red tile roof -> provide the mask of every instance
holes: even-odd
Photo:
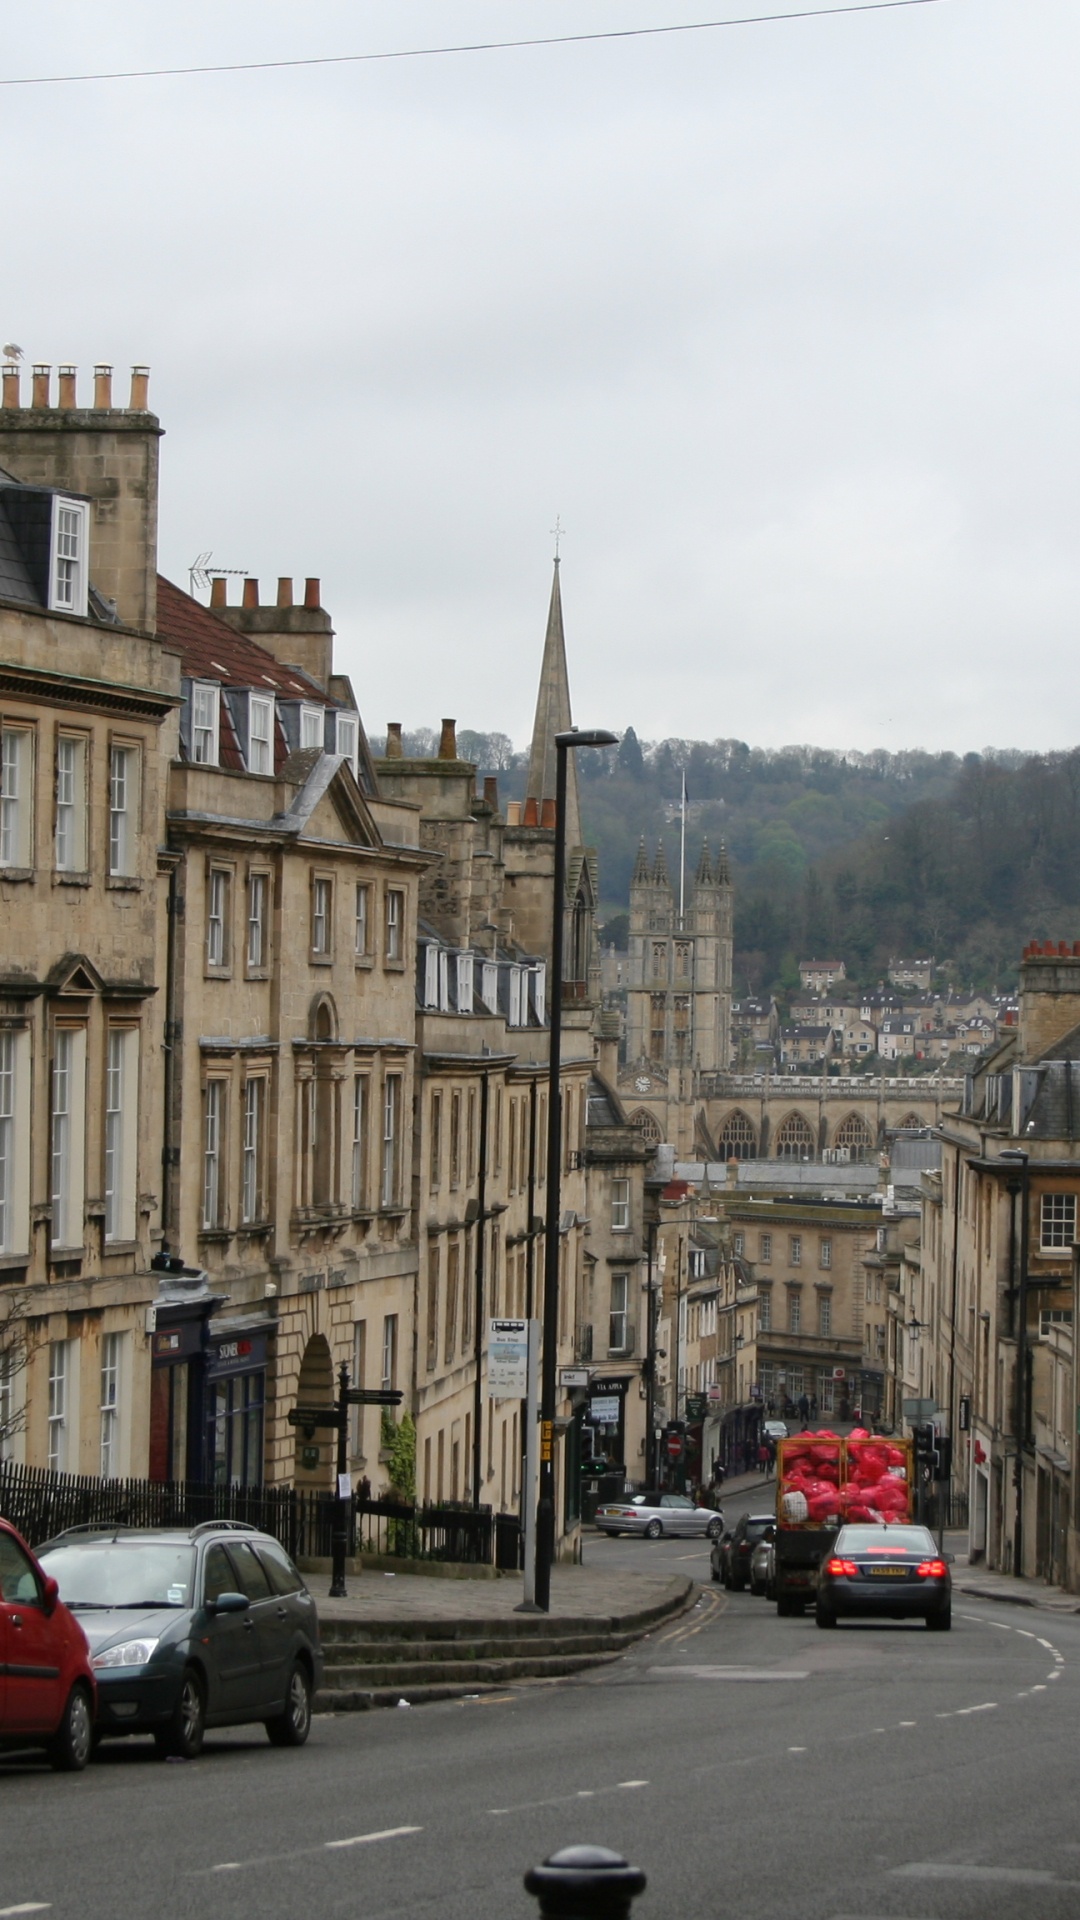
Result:
[[[327,706],[332,704],[317,686],[296,669],[280,665],[272,653],[236,630],[163,576],[158,576],[157,637],[179,650],[183,675],[196,680],[218,680],[222,685],[256,690],[269,687],[277,698]],[[245,765],[226,701],[220,704],[219,739],[219,764],[224,768],[243,771]],[[279,717],[275,726],[275,771],[279,771],[289,753]]]

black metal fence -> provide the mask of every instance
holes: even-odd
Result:
[[[218,1518],[246,1522],[276,1536],[294,1559],[329,1557],[336,1503],[332,1494],[285,1487],[240,1487],[189,1482],[160,1483],[134,1479],[111,1481],[0,1462],[0,1512],[36,1547],[70,1526],[99,1524],[144,1527],[188,1526]],[[393,1500],[364,1500],[353,1496],[349,1516],[349,1553],[468,1564],[492,1565],[497,1518],[501,1534],[518,1525],[515,1517],[442,1505],[421,1505]],[[501,1540],[500,1565],[509,1547]]]

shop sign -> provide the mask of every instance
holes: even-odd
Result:
[[[591,1380],[591,1389],[593,1394],[625,1396],[631,1382],[624,1376],[618,1377],[596,1377]]]
[[[209,1378],[215,1378],[258,1370],[264,1367],[266,1362],[266,1332],[250,1332],[212,1341],[209,1353]]]
[[[599,1426],[613,1426],[618,1424],[621,1408],[621,1400],[615,1396],[594,1396],[590,1398],[587,1420],[590,1425]]]
[[[152,1358],[155,1363],[161,1365],[175,1364],[188,1359],[202,1350],[203,1321],[199,1320],[190,1320],[159,1328],[152,1334]]]

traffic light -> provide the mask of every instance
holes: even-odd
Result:
[[[935,1477],[940,1483],[951,1479],[952,1466],[952,1440],[950,1436],[938,1435],[936,1442],[936,1454],[937,1462],[935,1472]]]
[[[930,1471],[936,1469],[938,1460],[935,1434],[933,1424],[916,1425],[914,1430],[915,1458],[917,1466]]]

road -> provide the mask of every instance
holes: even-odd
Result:
[[[199,1762],[161,1765],[145,1742],[111,1746],[82,1777],[55,1777],[31,1761],[0,1761],[0,1805],[4,1809],[0,1915],[39,1911],[50,1920],[249,1920],[342,1915],[522,1919],[537,1912],[520,1887],[523,1870],[563,1844],[586,1839],[619,1848],[650,1875],[638,1920],[793,1920],[1071,1920],[1080,1907],[1080,1840],[1071,1825],[1080,1675],[1080,1618],[957,1598],[953,1633],[933,1636],[917,1625],[857,1626],[822,1635],[810,1619],[780,1620],[764,1601],[709,1589],[685,1619],[658,1630],[617,1663],[561,1684],[523,1686],[468,1702],[318,1720],[304,1752],[274,1751],[258,1733],[212,1735]],[[655,1567],[663,1559],[692,1572],[693,1543],[589,1542],[588,1553]]]

